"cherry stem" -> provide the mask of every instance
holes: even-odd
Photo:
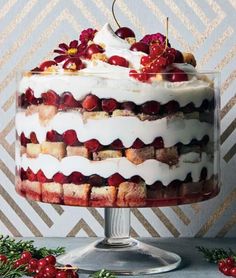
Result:
[[[167,16],[166,21],[166,33],[165,46],[165,50],[167,48],[168,44],[168,35],[169,23],[169,19]]]
[[[113,0],[112,7],[112,14],[115,21],[119,28],[120,28],[120,25],[115,15],[114,7],[116,2],[116,0]]]

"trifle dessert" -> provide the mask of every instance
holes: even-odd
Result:
[[[136,39],[133,31],[127,27],[119,28],[115,33],[109,24],[105,24],[101,30],[88,29],[81,32],[78,40],[73,40],[68,44],[60,43],[53,60],[45,61],[34,69],[23,74],[18,86],[18,106],[16,116],[16,128],[17,134],[16,159],[17,173],[16,188],[19,193],[29,199],[43,202],[79,206],[112,207],[137,207],[175,205],[204,200],[213,197],[219,192],[218,179],[218,127],[217,116],[218,108],[217,90],[213,74],[200,74],[195,70],[196,60],[192,54],[182,52],[172,47],[166,37],[159,33],[144,36],[141,40]]]

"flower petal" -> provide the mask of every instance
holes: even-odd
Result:
[[[60,45],[59,43],[59,48],[63,49],[64,50],[68,50],[68,48],[69,48],[67,44],[63,43],[61,43]]]
[[[58,63],[59,63],[65,60],[65,58],[66,60],[68,56],[66,55],[61,55],[57,56],[53,59]]]
[[[65,51],[57,49],[52,52],[60,54],[65,54]]]
[[[69,47],[70,48],[76,48],[78,45],[78,40],[74,40],[70,42]]]

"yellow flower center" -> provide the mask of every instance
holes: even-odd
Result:
[[[77,52],[78,51],[77,48],[70,48],[70,50],[69,48],[67,52],[68,54],[69,55],[75,55]]]

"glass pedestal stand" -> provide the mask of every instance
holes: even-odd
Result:
[[[105,269],[109,270],[115,274],[126,275],[140,275],[166,272],[174,269],[178,267],[181,261],[181,259],[179,255],[169,252],[141,242],[130,237],[130,208],[105,208],[105,237],[103,240],[99,240],[83,248],[76,249],[71,251],[66,254],[59,257],[57,262],[64,264],[70,264],[74,266],[78,266],[80,273],[92,273],[101,269]]]

